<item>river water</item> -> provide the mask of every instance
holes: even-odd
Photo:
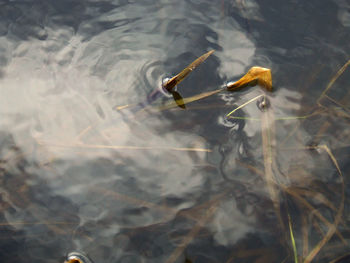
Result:
[[[350,3],[346,0],[273,1],[235,0],[210,1],[188,0],[179,1],[159,0],[130,1],[126,0],[104,1],[84,0],[66,1],[0,0],[0,232],[0,262],[63,262],[66,254],[77,250],[88,254],[94,262],[295,262],[294,255],[304,260],[322,240],[326,240],[312,262],[328,262],[347,253],[349,241],[349,204],[346,199],[349,170],[350,137],[349,126],[350,70],[346,68],[336,80],[336,73],[350,58]],[[258,87],[250,87],[237,92],[224,92],[187,104],[185,110],[177,107],[159,110],[160,105],[171,102],[171,98],[161,98],[152,109],[140,113],[114,108],[141,102],[166,77],[173,76],[198,57],[210,50],[216,51],[178,86],[178,91],[184,98],[217,89],[229,81],[236,80],[252,66],[271,68],[274,92],[266,92]],[[268,109],[259,108],[259,100],[254,100],[227,118],[227,113],[260,95],[266,96]],[[331,228],[333,222],[339,231],[334,237]],[[291,236],[296,240],[296,253],[293,249]]]

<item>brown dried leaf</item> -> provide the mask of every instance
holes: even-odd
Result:
[[[228,84],[227,87],[228,90],[231,91],[245,87],[249,85],[255,85],[257,84],[269,91],[272,91],[272,83],[271,70],[266,68],[255,66],[254,66],[240,79],[232,84]]]

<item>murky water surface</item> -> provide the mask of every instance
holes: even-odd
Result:
[[[330,81],[350,57],[350,3],[345,0],[275,1],[233,0],[211,1],[126,0],[104,1],[0,1],[0,233],[0,262],[63,262],[67,252],[78,250],[87,253],[94,262],[294,262],[294,254],[318,262],[326,262],[347,253],[349,241],[349,203],[345,200],[350,188],[346,185],[349,173],[350,134],[349,125],[350,73],[349,68],[326,90]],[[154,108],[138,113],[128,109],[116,110],[115,106],[139,103],[165,78],[177,73],[197,57],[210,50],[215,50],[214,54],[179,85],[178,90],[184,98],[217,89],[228,81],[236,80],[252,66],[258,65],[272,70],[274,92],[266,93],[257,86],[235,92],[223,92],[186,105],[186,111],[176,107],[161,111],[159,107],[173,99],[164,97],[153,104]],[[259,100],[254,100],[228,117],[230,111],[262,94],[266,94],[267,109],[259,108]],[[293,252],[291,233],[296,241],[297,252]],[[313,250],[321,244],[320,251]]]

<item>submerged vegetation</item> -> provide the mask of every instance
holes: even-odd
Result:
[[[255,115],[253,120],[261,122],[261,134],[263,161],[262,167],[252,165],[248,163],[242,165],[252,172],[260,176],[265,182],[276,218],[276,229],[282,234],[279,238],[280,245],[286,249],[287,254],[282,262],[324,262],[324,260],[335,262],[340,262],[349,255],[345,254],[341,256],[335,251],[342,251],[341,248],[348,248],[349,244],[343,233],[349,230],[343,219],[345,196],[345,184],[341,168],[332,150],[325,144],[321,144],[318,138],[322,136],[323,126],[309,145],[297,145],[293,147],[284,147],[293,136],[298,136],[298,128],[300,124],[316,116],[331,117],[348,122],[350,118],[349,109],[341,103],[333,100],[328,94],[338,77],[343,73],[350,63],[350,60],[339,70],[310,111],[303,116],[274,116],[274,106],[269,97],[263,90],[261,94],[233,109],[226,117],[230,119],[244,119],[246,118],[233,115],[239,110],[250,105],[256,100],[261,113],[259,117]],[[224,91],[236,91],[248,86],[259,85],[267,91],[272,91],[272,84],[271,71],[265,68],[253,67],[242,78],[235,82],[231,82],[219,89],[203,93],[184,99],[177,93],[174,97],[175,101],[155,107],[151,105],[147,109],[162,111],[185,105]],[[183,238],[165,263],[176,263],[188,246],[212,219],[221,201],[227,199],[227,189],[209,201],[182,216],[194,218],[197,222],[189,232]],[[276,157],[284,151],[293,151],[297,156],[306,152],[314,152],[314,158],[329,159],[337,176],[331,176],[328,181],[318,180],[318,175],[307,174],[312,172],[303,167],[302,163],[298,163],[294,170],[282,171]],[[276,256],[269,247],[249,250],[234,248],[231,255],[226,259],[225,263],[242,262],[278,262]],[[197,66],[205,60],[213,51],[205,54],[176,76],[167,81],[165,88],[170,92]],[[282,142],[278,141],[276,134],[276,121],[292,121],[301,120],[290,132]],[[153,209],[168,210],[165,206],[144,203],[145,201],[123,197],[124,201],[139,204]],[[197,151],[211,151],[206,149],[186,148],[172,150]],[[336,108],[324,105],[324,100],[337,104]],[[199,262],[194,258],[190,259],[186,257],[185,262]],[[107,146],[96,146],[123,150],[117,146]],[[308,181],[303,181],[304,173],[309,177]],[[134,147],[133,150],[142,150],[142,147]],[[122,198],[117,194],[113,194],[118,199]]]
[[[259,122],[260,128],[261,144],[257,148],[261,149],[261,163],[254,163],[239,161],[239,165],[257,176],[264,182],[269,198],[265,205],[273,210],[273,215],[266,213],[273,222],[270,233],[276,232],[274,237],[282,250],[271,248],[270,244],[265,245],[261,240],[256,240],[257,246],[249,249],[244,242],[234,245],[224,261],[217,259],[212,262],[250,262],[254,263],[275,262],[281,258],[277,250],[286,258],[281,262],[322,262],[329,261],[335,263],[345,262],[349,254],[339,255],[349,247],[348,238],[343,235],[350,232],[344,219],[345,195],[345,180],[340,163],[331,147],[321,139],[334,121],[349,123],[350,117],[347,101],[338,101],[330,96],[334,84],[350,65],[350,60],[333,77],[314,105],[308,105],[307,111],[301,116],[278,116],[275,112],[275,106],[268,92],[272,92],[272,78],[270,69],[254,66],[236,82],[231,82],[215,90],[205,92],[191,97],[183,98],[174,88],[214,52],[210,51],[197,59],[177,75],[165,82],[163,86],[173,97],[174,101],[168,101],[158,104],[152,103],[144,104],[135,111],[135,119],[141,115],[183,108],[189,104],[222,92],[234,92],[246,87],[258,85],[262,88],[259,95],[230,110],[225,117],[230,120],[249,120]],[[194,239],[210,236],[205,227],[211,222],[221,203],[232,198],[230,183],[235,184],[234,175],[221,192],[200,204],[181,212],[165,204],[160,204],[118,192],[96,187],[92,190],[101,195],[131,205],[156,211],[165,214],[164,219],[176,217],[193,222],[187,233],[172,233],[176,247],[170,253],[165,263],[176,263],[183,256],[186,262],[200,262],[197,258],[187,254],[186,250]],[[89,126],[84,129],[73,139],[71,144],[63,144],[37,140],[39,146],[57,148],[61,151],[72,149],[78,153],[82,150],[89,149],[120,151],[130,150],[137,151],[155,151],[162,150],[186,152],[198,152],[210,153],[211,149],[196,147],[117,145],[112,144],[113,138],[104,130],[98,130],[97,134],[106,144],[93,143],[93,139],[87,138],[93,127]],[[316,117],[321,117],[327,121],[318,124],[318,130],[312,137],[309,144],[303,144],[298,129],[303,123],[311,122]],[[328,163],[333,167],[328,167],[330,175],[326,179],[322,178],[303,162],[305,156],[316,159],[321,163]],[[299,122],[292,124],[288,134],[282,139],[278,134],[278,122],[299,120]],[[234,115],[246,106],[259,108],[258,116],[247,117]],[[293,152],[294,159],[286,161],[289,163],[296,162],[285,170],[278,159],[284,152]],[[156,228],[162,229],[163,224],[131,230],[133,238],[139,232],[153,231],[157,234]],[[52,222],[43,221],[42,224],[47,224],[54,232],[61,230]],[[154,254],[146,244],[143,253],[147,256]],[[38,165],[50,170],[50,165],[53,160]],[[130,104],[115,108],[119,111],[130,109]],[[343,130],[342,137],[349,139],[349,133]],[[83,237],[90,241],[94,238],[84,233]],[[79,259],[71,258],[69,262],[80,262]],[[349,93],[344,97],[349,98]],[[255,107],[252,103],[257,102]]]
[[[330,247],[335,246],[350,247],[347,240],[339,230],[339,226],[343,223],[342,228],[348,229],[342,219],[344,210],[345,194],[345,182],[340,166],[331,149],[326,145],[321,145],[315,142],[311,145],[296,147],[292,149],[284,148],[285,141],[279,146],[276,140],[275,121],[280,120],[307,119],[315,115],[324,114],[334,114],[334,110],[348,121],[350,117],[348,108],[327,95],[335,82],[350,64],[350,59],[337,73],[331,80],[317,101],[317,105],[305,116],[295,117],[276,118],[266,94],[259,95],[231,111],[227,116],[231,118],[234,112],[261,98],[260,103],[261,115],[260,119],[261,125],[262,146],[264,159],[264,169],[261,173],[265,180],[279,223],[279,227],[282,233],[289,233],[282,242],[292,253],[284,260],[289,263],[293,257],[295,263],[300,262],[308,263],[314,262],[318,255],[331,259],[328,254],[327,243]],[[290,175],[281,173],[276,158],[278,152],[286,150],[299,151],[307,150],[312,151],[316,150],[321,154],[327,156],[333,165],[338,176],[325,184],[316,186],[315,189],[305,184],[292,185]],[[242,78],[227,85],[227,91],[239,90],[249,85],[259,85],[267,90],[272,92],[272,85],[271,70],[259,67],[252,67]],[[337,104],[337,108],[329,108],[321,103],[324,98]],[[301,218],[292,219],[289,211],[295,209],[299,210]],[[185,101],[190,102],[213,94],[205,93]],[[345,262],[348,253],[331,262]],[[327,183],[333,186],[332,190],[326,192],[319,189],[327,188]],[[298,132],[297,127],[287,136],[286,140]],[[250,262],[274,262],[260,259]],[[319,240],[309,239],[315,235],[319,236]],[[260,170],[256,167],[249,167],[256,172]],[[340,239],[339,243],[333,239]],[[235,262],[230,260],[226,262]]]

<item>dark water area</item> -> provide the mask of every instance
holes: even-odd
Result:
[[[269,0],[175,1],[162,0],[68,1],[10,1],[0,0],[0,262],[64,262],[66,254],[72,251],[83,251],[96,263],[109,262],[202,262],[297,262],[329,262],[349,253],[350,224],[349,181],[350,161],[350,68],[345,67],[350,57],[350,2],[346,0],[273,1]],[[236,80],[254,65],[271,69],[274,91],[267,92],[256,86],[234,92],[224,92],[187,104],[185,110],[178,107],[159,110],[173,99],[165,97],[151,104],[154,108],[138,113],[114,107],[139,103],[167,77],[173,76],[198,57],[211,50],[216,51],[177,87],[183,98],[217,89],[227,82]],[[266,98],[268,108],[260,108],[262,95]],[[228,113],[247,102],[229,118]]]

